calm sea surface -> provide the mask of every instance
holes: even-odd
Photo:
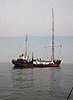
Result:
[[[12,64],[10,63],[0,63],[0,100],[67,100],[67,97],[70,91],[73,86],[73,64],[62,64],[60,68],[36,68],[30,69],[32,68],[26,69],[14,69]],[[69,100],[73,100],[73,91],[72,93]]]

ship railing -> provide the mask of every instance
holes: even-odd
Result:
[[[72,88],[68,95],[67,100],[69,100],[70,97],[73,90],[73,86]]]

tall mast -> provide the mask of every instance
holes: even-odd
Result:
[[[25,35],[25,58],[27,58],[27,45],[28,37],[29,36]]]
[[[52,5],[52,59],[54,62],[54,10]]]

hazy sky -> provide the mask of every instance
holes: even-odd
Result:
[[[52,17],[51,19],[52,15],[52,4],[53,2],[54,11],[55,27],[55,35],[61,36],[62,35],[73,35],[73,0],[0,0],[0,36],[23,36],[24,34],[33,35],[51,35],[51,27]]]

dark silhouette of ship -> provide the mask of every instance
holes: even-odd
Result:
[[[55,61],[54,54],[54,11],[52,6],[52,56],[50,61],[46,60],[38,59],[34,59],[33,54],[32,52],[32,59],[30,60],[27,55],[27,42],[28,38],[26,34],[25,47],[25,54],[21,54],[18,59],[14,60],[16,59],[12,59],[12,63],[13,63],[15,68],[40,68],[53,67],[59,67],[61,62],[61,60],[60,59],[56,59]]]

